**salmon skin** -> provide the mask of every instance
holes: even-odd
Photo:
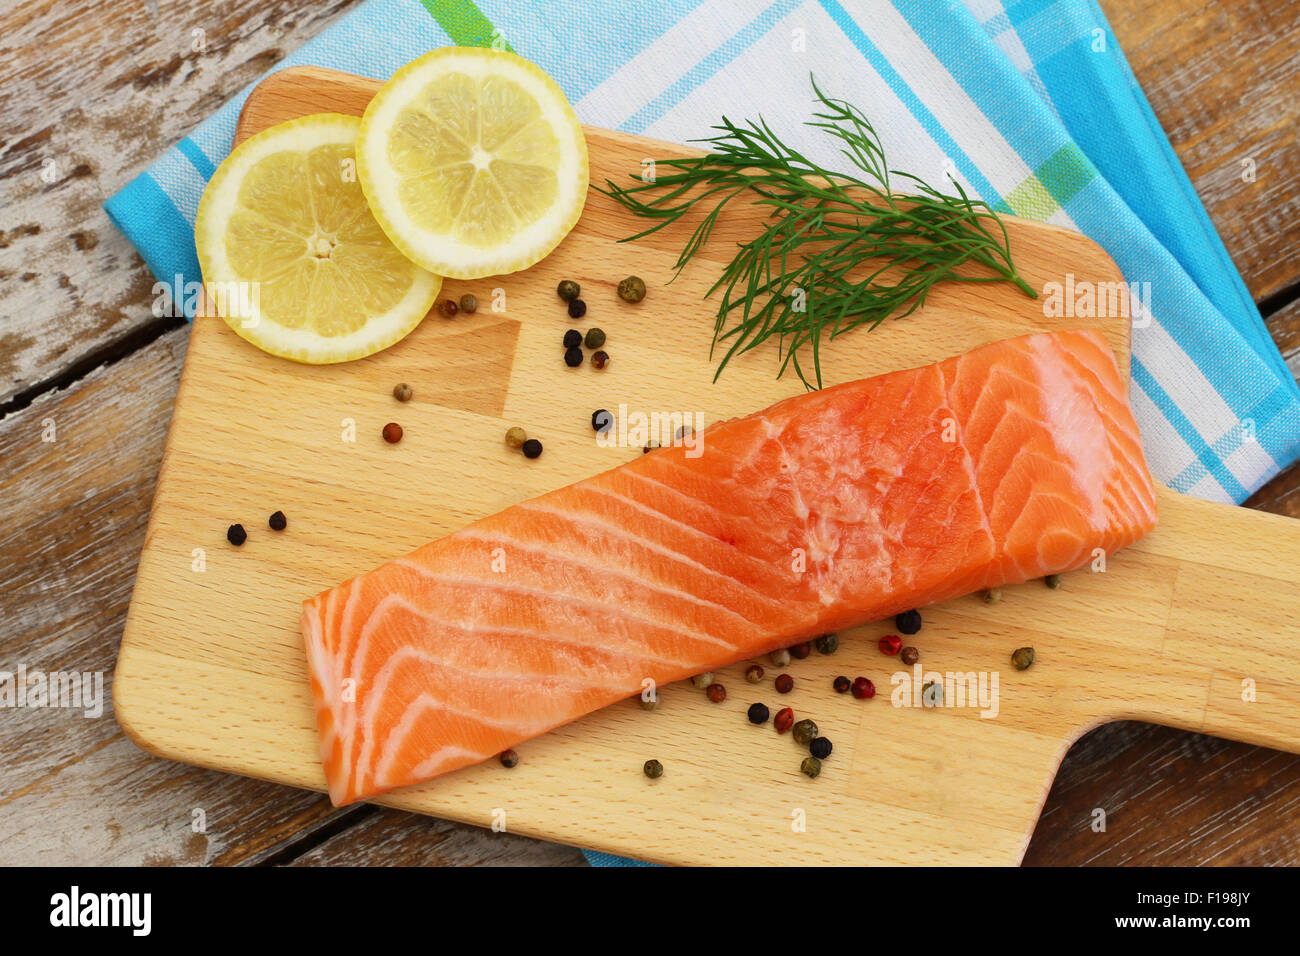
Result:
[[[515,745],[641,691],[647,678],[662,685],[831,632],[979,590],[1078,568],[1141,539],[1156,523],[1155,494],[1122,378],[1104,337],[1092,330],[1036,334],[1000,342],[930,365],[794,396],[754,415],[717,424],[703,432],[703,454],[690,458],[683,447],[669,447],[495,514],[304,602],[302,623],[330,797],[339,806],[485,760]]]

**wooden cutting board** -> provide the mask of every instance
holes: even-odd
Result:
[[[722,222],[707,253],[668,286],[683,231],[618,245],[641,225],[593,191],[579,225],[548,259],[520,275],[444,286],[446,296],[474,292],[482,306],[474,317],[429,318],[407,340],[379,355],[338,367],[310,367],[270,358],[238,338],[218,319],[195,322],[113,685],[117,719],[137,744],[162,757],[307,788],[325,789],[298,620],[301,600],[491,512],[632,458],[638,450],[596,447],[588,418],[597,407],[702,412],[707,422],[751,412],[801,390],[795,378],[776,379],[774,350],[758,349],[713,384],[708,349],[714,307],[700,299],[736,237],[753,232],[754,212],[739,209]],[[1141,719],[1300,752],[1300,522],[1161,492],[1159,529],[1098,572],[1070,573],[1058,591],[1036,582],[1008,589],[994,607],[973,596],[927,610],[917,645],[925,672],[998,674],[997,715],[983,718],[978,707],[891,707],[891,674],[908,670],[875,649],[885,623],[847,632],[836,655],[794,662],[795,692],[780,698],[770,684],[745,684],[741,664],[720,674],[730,696],[719,706],[688,684],[665,687],[657,712],[627,701],[521,746],[521,765],[508,771],[493,761],[378,801],[397,807],[665,863],[1013,864],[1019,861],[1063,753],[1087,728],[1118,718]],[[1040,305],[1003,284],[939,287],[921,314],[839,339],[825,354],[828,384],[922,364],[1029,330],[1099,325],[1127,368],[1128,320],[1045,319]],[[297,115],[326,110],[360,114],[378,84],[342,74],[302,67],[276,73],[255,89],[244,109],[236,139]],[[1099,247],[1077,234],[1023,220],[1008,221],[1016,264],[1035,289],[1050,281],[1120,282],[1116,266]],[[816,781],[798,773],[802,754],[789,737],[747,724],[744,710],[756,699],[813,717],[837,748]],[[680,147],[589,127],[592,181],[638,173],[642,159],[688,153]],[[604,372],[563,367],[559,338],[574,326],[605,328],[612,362]],[[504,430],[516,423],[544,441],[545,454],[531,463],[503,447]],[[570,323],[553,289],[565,276],[582,283],[588,318]],[[882,694],[868,702],[830,691],[835,674],[872,678]],[[614,285],[630,272],[644,276],[650,292],[637,307],[619,301]],[[1037,648],[1037,664],[1018,673],[1008,656],[1023,644]],[[249,542],[237,550],[223,539],[232,521],[249,528]],[[379,431],[391,419],[406,429],[400,445],[385,445]],[[651,756],[665,764],[664,777],[649,782],[639,768]],[[400,380],[413,385],[415,398],[401,406],[389,394]],[[266,517],[279,508],[289,517],[286,533],[268,531]]]

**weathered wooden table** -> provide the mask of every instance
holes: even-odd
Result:
[[[0,15],[0,340],[0,667],[112,672],[187,338],[183,322],[151,314],[153,277],[101,210],[100,203],[220,103],[351,6],[350,0],[232,0],[218,7],[187,0],[100,3],[29,0]],[[123,738],[107,706],[100,719],[57,709],[0,709],[0,863],[220,864],[581,864],[578,850],[367,806],[334,810],[323,796],[154,760]],[[1115,31],[1290,365],[1300,373],[1300,206],[1300,1],[1102,0]],[[1077,743],[1063,764],[1025,860],[1031,864],[1257,864],[1300,863],[1300,757],[1135,722],[1100,727]],[[1293,468],[1254,496],[1249,505],[1300,517],[1300,468]],[[1107,810],[1108,831],[1097,835],[1089,826],[1095,806]],[[1255,161],[1255,181],[1240,178],[1243,159]]]

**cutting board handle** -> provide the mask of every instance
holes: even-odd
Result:
[[[1203,501],[1162,489],[1159,497],[1160,527],[1138,547],[1169,560],[1168,596],[1159,647],[1146,647],[1139,641],[1118,665],[1131,679],[1106,682],[1109,686],[1132,688],[1131,707],[1116,706],[1115,717],[1132,717],[1293,752],[1300,752],[1300,520]],[[1161,534],[1161,528],[1177,529],[1177,533]]]

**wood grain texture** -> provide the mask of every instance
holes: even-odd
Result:
[[[1259,300],[1300,282],[1300,230],[1294,228],[1300,209],[1295,170],[1300,166],[1300,16],[1295,3],[1269,0],[1234,0],[1228,4],[1211,0],[1099,0],[1133,70],[1252,294]],[[1243,161],[1253,163],[1254,181],[1243,180]]]
[[[618,398],[645,409],[700,409],[708,422],[759,408],[799,388],[771,378],[775,354],[758,350],[712,385],[707,315],[686,316],[678,304],[700,294],[717,263],[689,269],[664,292],[680,233],[630,247],[612,242],[635,227],[613,204],[594,194],[580,224],[553,255],[524,274],[488,280],[506,292],[506,313],[453,321],[430,319],[398,347],[346,367],[314,368],[272,360],[239,339],[218,320],[200,319],[194,329],[114,686],[118,716],[135,740],[161,755],[302,786],[323,786],[297,619],[300,599],[480,516],[640,453],[595,446],[588,411]],[[1131,716],[1300,750],[1300,665],[1276,645],[1276,634],[1300,603],[1300,527],[1276,517],[1165,494],[1161,497],[1161,527],[1140,545],[1112,559],[1107,574],[1073,574],[1057,593],[1035,583],[1012,589],[995,609],[970,598],[926,611],[927,629],[916,639],[929,669],[1003,672],[998,719],[982,720],[973,708],[926,711],[837,698],[826,690],[835,672],[865,673],[887,688],[891,677],[874,645],[880,626],[854,630],[836,658],[802,661],[792,706],[811,714],[838,744],[837,758],[814,784],[799,775],[791,743],[745,723],[746,693],[714,706],[687,685],[666,688],[660,710],[648,715],[628,701],[523,745],[524,764],[510,772],[490,762],[378,801],[486,826],[502,810],[511,830],[666,862],[1017,862],[1067,744],[1091,725]],[[912,319],[838,341],[825,360],[830,383],[925,362],[1047,323],[1037,305],[1006,288],[948,288]],[[452,408],[419,398],[457,330],[505,318],[519,323],[513,365],[500,402]],[[306,70],[281,72],[248,102],[243,132],[329,104],[356,113],[375,84]],[[1119,278],[1105,254],[1079,235],[1013,221],[1013,253],[1034,286],[1068,262],[1077,276],[1101,282]],[[565,323],[552,289],[560,275],[578,279],[616,358],[607,372],[562,369],[554,343]],[[589,129],[593,180],[638,168],[640,158],[674,148]],[[549,453],[530,464],[504,449],[500,435],[515,421],[545,439]],[[400,446],[384,446],[376,431],[399,408],[388,393],[398,379],[412,383],[417,399],[399,410],[407,434]],[[632,270],[646,277],[652,294],[634,309],[617,302],[611,280]],[[1021,675],[1005,667],[1011,648],[1036,646],[1040,663]],[[1245,618],[1257,625],[1229,657],[1218,635]],[[229,521],[244,520],[254,534],[238,552],[220,541]],[[261,517],[280,507],[291,516],[284,536],[261,532]],[[753,227],[740,210],[718,226],[720,243]],[[638,770],[652,750],[670,771],[652,784]],[[1258,680],[1259,704],[1239,700],[1242,676]],[[791,834],[791,810],[808,810],[808,832]],[[490,302],[481,285],[448,283],[446,295],[469,291]],[[1124,350],[1127,322],[1112,320],[1107,330]],[[274,381],[274,401],[248,401],[261,388]],[[208,555],[201,574],[189,568],[195,547]],[[738,667],[726,670],[722,682],[743,689]],[[348,420],[357,424],[358,441],[343,441]],[[655,334],[672,320],[675,335]]]
[[[84,1],[29,0],[6,5],[0,16],[0,86],[5,92],[0,106],[0,316],[0,407],[73,369],[88,373],[107,354],[116,354],[160,323],[151,312],[153,277],[125,237],[111,223],[100,205],[236,92],[347,9],[355,0],[305,4],[296,0],[230,0],[217,5],[171,0],[100,3]]]

